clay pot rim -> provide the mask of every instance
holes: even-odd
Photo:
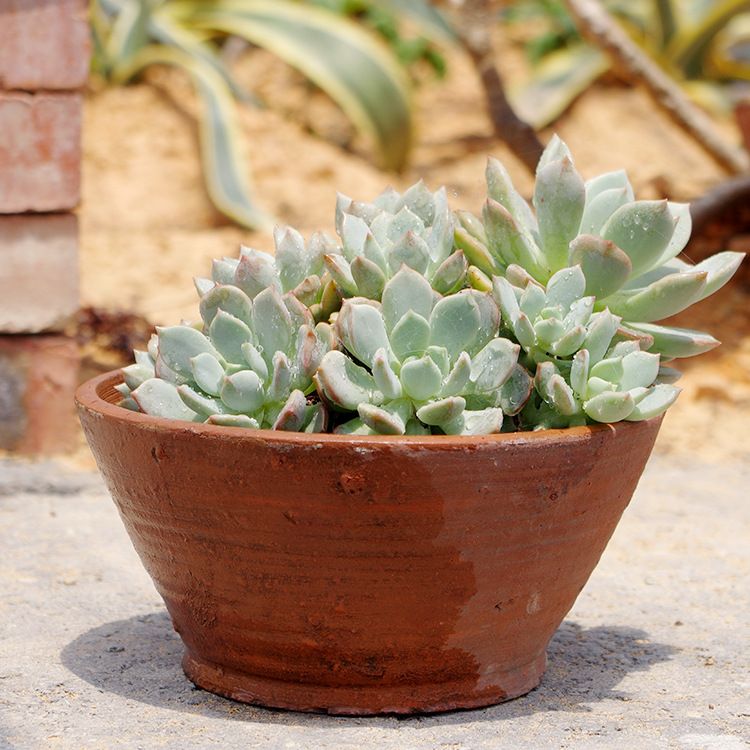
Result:
[[[646,422],[621,422],[609,424],[604,423],[583,426],[476,436],[431,435],[427,436],[405,435],[378,435],[370,436],[317,433],[312,434],[214,425],[163,418],[129,410],[113,402],[120,395],[113,387],[123,381],[122,371],[117,369],[96,376],[80,385],[75,392],[75,400],[77,408],[117,422],[168,433],[188,433],[209,438],[256,441],[293,445],[339,445],[360,446],[407,445],[429,447],[450,444],[466,447],[491,443],[534,443],[539,441],[554,442],[568,441],[572,438],[584,439],[595,433],[637,429]],[[652,418],[661,421],[662,416]]]

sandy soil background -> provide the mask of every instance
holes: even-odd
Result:
[[[82,302],[89,311],[84,322],[88,373],[120,364],[120,350],[128,350],[153,326],[197,317],[197,300],[191,278],[209,275],[211,258],[236,255],[241,244],[272,251],[271,234],[250,232],[232,225],[212,208],[203,189],[197,146],[196,105],[188,82],[172,71],[152,71],[145,82],[125,88],[92,88],[86,99],[84,120],[83,201],[80,209]],[[247,159],[259,202],[283,222],[298,228],[305,236],[318,229],[332,231],[336,191],[360,200],[372,200],[388,183],[401,191],[421,178],[434,190],[445,184],[453,207],[479,212],[485,196],[484,169],[488,154],[502,160],[521,192],[530,196],[532,181],[524,167],[492,133],[477,78],[465,57],[450,53],[446,80],[424,79],[416,89],[418,136],[410,165],[402,175],[386,174],[373,165],[367,146],[323,95],[311,89],[301,77],[261,50],[250,50],[238,64],[237,75],[271,104],[267,109],[244,108],[241,114]],[[696,199],[727,176],[720,167],[656,108],[645,92],[608,82],[590,89],[553,128],[569,144],[580,172],[586,177],[625,167],[639,198]],[[708,331],[725,342],[717,351],[682,364],[684,392],[666,419],[659,442],[660,452],[697,452],[710,460],[750,459],[747,431],[750,399],[750,328],[748,261],[729,287],[674,322]],[[718,224],[688,247],[686,254],[696,260],[712,251],[750,247],[750,226]],[[518,62],[515,49],[501,47],[497,53],[501,71]],[[716,126],[735,142],[740,140],[732,121],[717,121]],[[546,142],[553,129],[541,134]]]

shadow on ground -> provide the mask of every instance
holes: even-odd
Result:
[[[105,624],[82,634],[62,651],[63,664],[82,679],[101,690],[158,707],[190,712],[212,717],[278,723],[289,725],[342,720],[338,718],[265,709],[228,700],[194,687],[185,677],[181,669],[182,645],[165,610]],[[540,686],[529,694],[513,701],[488,708],[419,717],[381,717],[379,721],[426,721],[450,723],[508,719],[545,711],[587,711],[590,703],[605,700],[626,700],[627,696],[616,691],[618,683],[630,672],[650,669],[652,665],[669,660],[675,649],[669,645],[650,642],[643,631],[625,627],[601,627],[584,629],[572,621],[565,621],[548,648],[548,668]],[[373,721],[371,717],[345,721]]]

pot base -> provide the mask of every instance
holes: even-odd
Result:
[[[284,682],[248,674],[219,665],[203,658],[186,648],[182,662],[183,671],[195,685],[210,692],[241,702],[271,708],[338,715],[419,714],[485,707],[520,697],[539,685],[546,666],[546,654],[528,664],[494,676],[495,684],[482,688],[459,681],[440,684],[412,685],[331,686]]]

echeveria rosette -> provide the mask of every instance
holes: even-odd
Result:
[[[405,265],[385,285],[380,302],[359,298],[345,300],[334,327],[345,351],[331,351],[325,355],[314,377],[319,393],[333,408],[359,414],[337,430],[344,433],[421,434],[440,432],[454,434],[483,434],[500,431],[503,417],[502,400],[512,403],[518,388],[513,379],[519,347],[508,339],[498,338],[499,309],[488,293],[467,289],[445,297],[437,294],[423,275]],[[502,392],[505,382],[510,383],[508,393]]]
[[[120,389],[128,404],[155,416],[229,426],[315,432],[324,431],[326,423],[325,408],[318,400],[308,403],[308,395],[314,391],[312,377],[324,355],[333,345],[333,333],[328,323],[315,324],[308,309],[291,293],[281,296],[273,285],[250,299],[240,288],[216,283],[201,298],[202,321],[195,325],[181,325],[159,328],[147,352],[138,352],[136,364],[123,369],[125,382]]]
[[[507,172],[498,161],[490,159],[486,171],[488,194],[481,221],[462,211],[457,214],[456,242],[473,264],[469,276],[477,288],[490,288],[491,276],[522,272],[543,285],[565,266],[581,265],[586,281],[586,294],[595,297],[595,311],[607,309],[622,318],[622,326],[643,332],[653,340],[650,350],[667,358],[691,356],[715,347],[719,341],[705,333],[656,324],[714,293],[730,279],[745,254],[723,251],[695,265],[677,258],[690,237],[691,223],[688,205],[665,201],[636,201],[624,171],[607,173],[585,182],[574,166],[568,147],[558,138],[552,138],[538,166],[532,208],[514,188]]]
[[[451,294],[464,286],[467,264],[462,252],[453,247],[453,217],[448,205],[445,187],[432,194],[421,180],[402,194],[389,187],[371,203],[356,202],[340,194],[337,202],[336,227],[341,239],[341,245],[330,250],[325,257],[327,268],[344,297],[364,297],[380,301],[385,284],[405,265],[423,275],[437,292],[444,295]]]
[[[239,258],[223,258],[212,261],[212,279],[196,278],[195,282],[198,293],[202,296],[209,292],[215,284],[237,287],[252,300],[261,292],[271,286],[281,295],[290,293],[309,309],[315,321],[327,321],[330,314],[338,308],[340,301],[330,276],[326,271],[325,254],[336,251],[337,245],[333,236],[323,232],[314,233],[307,244],[301,234],[292,227],[276,227],[274,231],[275,255],[243,246],[240,251]]]
[[[673,380],[673,372],[661,367],[659,354],[641,350],[651,346],[651,338],[634,334],[622,325],[622,320],[607,309],[595,311],[595,297],[586,294],[586,279],[579,265],[556,271],[545,287],[528,277],[523,286],[515,286],[505,277],[493,277],[493,292],[502,312],[504,324],[524,350],[521,361],[534,375],[534,397],[530,399],[517,420],[521,426],[532,425],[536,428],[566,427],[591,422],[637,421],[656,416],[666,410],[677,397],[680,390],[666,380]],[[511,276],[521,276],[511,268]]]

